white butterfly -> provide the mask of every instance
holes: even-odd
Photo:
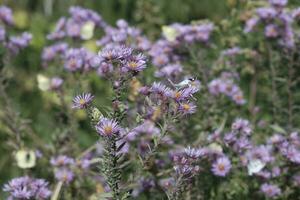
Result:
[[[252,159],[254,160],[250,160],[247,166],[248,172],[248,173],[250,176],[261,171],[265,166],[266,164],[260,160],[258,159]]]

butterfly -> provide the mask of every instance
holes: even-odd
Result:
[[[261,171],[265,166],[266,164],[260,160],[258,159],[252,159],[254,160],[250,160],[247,166],[248,172],[248,173],[250,176]]]
[[[191,78],[188,78],[176,84],[174,83],[169,79],[168,80],[171,84],[173,86],[177,89],[183,89],[187,87],[191,87],[193,82],[197,79],[193,77],[189,77]]]

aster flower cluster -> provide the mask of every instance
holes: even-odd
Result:
[[[216,96],[223,94],[227,96],[233,100],[236,104],[241,105],[245,104],[246,102],[242,91],[239,87],[239,86],[234,83],[234,80],[232,76],[228,76],[228,73],[223,73],[220,78],[215,79],[211,81],[208,85],[209,92],[213,95]]]
[[[50,161],[50,163],[54,168],[54,172],[55,178],[59,181],[66,183],[70,183],[74,180],[75,176],[75,172],[80,172],[78,171],[86,170],[90,167],[91,163],[91,160],[85,157],[77,160],[74,159],[65,155],[59,155],[56,157],[52,157]]]
[[[64,17],[60,18],[56,25],[55,29],[52,33],[48,35],[47,39],[56,42],[52,45],[44,47],[41,57],[43,62],[43,66],[46,67],[52,64],[58,64],[62,63],[65,69],[70,72],[86,72],[91,70],[97,63],[96,54],[92,51],[82,47],[78,47],[81,40],[89,40],[94,36],[95,28],[100,28],[102,29],[107,26],[105,22],[101,19],[103,18],[94,11],[76,6],[74,6],[69,8],[70,18]],[[69,42],[68,38],[72,38],[74,42]],[[67,42],[63,42],[63,40]]]
[[[273,198],[280,195],[281,194],[281,190],[277,185],[269,184],[266,183],[260,186],[262,187],[260,188],[261,192],[265,194],[267,196],[265,197]]]
[[[123,19],[119,19],[116,23],[116,27],[109,26],[109,25],[105,27],[104,32],[105,30],[105,35],[99,40],[97,41],[97,45],[100,46],[122,45],[126,45],[134,49],[141,51],[145,51],[149,50],[151,46],[151,42],[144,36],[142,34],[141,30],[137,28],[129,26],[127,22]]]
[[[56,43],[56,44],[46,47],[43,49],[42,58],[43,62],[43,66],[46,67],[52,62],[58,61],[62,61],[65,69],[66,70],[70,72],[86,72],[91,70],[94,66],[94,60],[95,54],[85,48],[68,48],[68,45],[65,43]]]
[[[241,161],[237,164],[241,167],[247,167],[248,175],[257,177],[264,182],[260,188],[261,192],[268,197],[273,198],[278,196],[281,194],[281,190],[277,184],[270,184],[279,177],[292,175],[293,179],[292,181],[297,185],[298,173],[294,171],[295,167],[299,166],[299,156],[300,138],[297,132],[293,132],[287,137],[279,134],[275,134],[267,139],[266,144],[255,144],[251,139],[251,137],[253,130],[252,126],[248,120],[237,118],[232,124],[230,132],[224,134],[223,136],[218,132],[213,133],[208,139],[209,142],[216,142],[221,145],[224,145],[229,151],[227,157],[221,152],[212,154],[210,146],[208,146],[208,150],[204,151],[202,150],[202,155],[218,155],[212,166],[212,172],[218,176],[224,176],[229,172],[221,169],[230,169],[231,167],[230,161],[228,160],[228,156],[236,157]],[[285,165],[281,162],[284,160],[291,164]],[[220,145],[218,148],[222,148]]]
[[[209,40],[213,30],[214,30],[214,25],[211,23],[201,23],[197,24],[197,23],[189,25],[188,25],[176,23],[169,26],[169,27],[174,33],[174,35],[172,39],[171,34],[165,33],[164,35],[168,41],[173,42],[179,44],[183,42],[188,44],[200,42],[198,43],[207,43]]]
[[[51,165],[55,167],[55,178],[58,180],[66,183],[70,183],[74,178],[74,174],[72,170],[70,169],[72,165],[76,164],[75,163],[74,159],[64,155],[59,155],[59,156],[51,158],[51,162],[50,160]]]
[[[3,25],[0,25],[0,43],[7,48],[8,48],[9,52],[14,55],[18,54],[21,49],[23,49],[28,46],[32,38],[32,36],[30,33],[24,32],[19,36],[10,36],[10,35],[7,31],[9,27],[14,26],[14,22],[12,10],[8,7],[4,6],[0,6],[0,21]]]
[[[43,179],[37,179],[26,176],[22,177],[15,178],[10,181],[6,184],[5,184],[3,189],[4,191],[9,193],[11,195],[7,198],[10,199],[22,200],[25,199],[38,199],[42,200],[47,199],[51,196],[51,192],[48,187],[48,182]]]
[[[72,92],[64,91],[70,81],[74,90],[89,86],[93,89],[98,86],[85,80],[79,80],[78,76],[90,71],[94,71],[111,82],[111,90],[104,88],[112,95],[110,108],[103,104],[99,110],[93,102],[95,97],[90,93],[82,93],[73,98],[72,107],[79,112],[69,112],[69,106],[60,113],[62,120],[57,129],[67,134],[76,132],[75,116],[81,119],[88,116],[91,123],[91,127],[99,138],[96,145],[89,147],[88,152],[97,151],[97,156],[102,156],[92,160],[92,154],[74,157],[80,147],[77,141],[65,141],[68,152],[74,151],[71,156],[61,154],[51,158],[50,163],[56,181],[72,189],[63,192],[65,196],[76,194],[84,195],[93,190],[98,191],[91,196],[82,198],[96,199],[104,197],[115,199],[126,199],[130,196],[138,198],[151,191],[150,198],[157,199],[153,195],[161,195],[165,191],[171,200],[207,198],[212,199],[228,189],[219,182],[234,181],[229,188],[237,186],[243,190],[238,181],[245,183],[249,180],[246,191],[260,191],[252,196],[260,195],[264,198],[280,198],[300,186],[300,138],[293,125],[287,126],[290,134],[273,125],[269,126],[277,132],[268,138],[269,129],[263,129],[255,135],[256,114],[251,119],[236,118],[238,112],[241,116],[249,114],[242,106],[246,104],[246,99],[242,90],[237,84],[240,77],[234,65],[239,65],[240,61],[233,59],[239,55],[251,54],[251,58],[256,58],[258,49],[243,49],[237,45],[235,39],[222,38],[221,46],[228,43],[233,47],[220,52],[220,58],[211,69],[210,52],[199,48],[211,46],[215,52],[217,45],[210,45],[214,27],[210,22],[195,22],[191,24],[183,24],[175,23],[169,26],[163,26],[163,36],[152,43],[143,35],[141,30],[131,26],[123,19],[118,20],[114,26],[107,25],[95,11],[78,7],[71,7],[69,11],[70,17],[62,17],[56,25],[55,30],[46,37],[54,43],[44,48],[41,56],[43,64],[50,72],[52,64],[62,66],[67,75],[46,77],[38,76],[39,87],[57,92],[61,104],[65,106],[64,97]],[[245,33],[253,32],[263,27],[265,37],[289,48],[297,45],[293,21],[300,21],[300,9],[290,10],[286,9],[287,0],[269,0],[269,6],[256,9],[255,14],[246,24]],[[4,191],[8,192],[10,199],[47,199],[51,194],[45,180],[23,177],[14,179],[4,186]],[[7,37],[5,28],[14,24],[11,9],[0,6],[0,41],[14,53],[27,46],[31,38],[26,32],[19,37]],[[147,68],[147,59],[146,55],[150,55],[154,70],[155,82],[146,75],[140,81],[138,75]],[[86,191],[80,188],[80,192],[73,192],[79,189],[82,177],[89,175],[87,181],[91,181],[93,186]],[[83,47],[83,39],[101,48],[98,53]],[[216,106],[214,98],[227,103],[229,99],[239,106]],[[261,98],[255,87],[254,95],[250,91],[250,102],[254,104]],[[105,34],[97,41],[92,39],[96,28],[102,29]],[[90,166],[96,162],[100,165],[96,175]],[[262,78],[255,74],[251,83],[256,84]],[[263,58],[250,65],[266,63],[267,59]],[[201,73],[201,82],[194,77],[186,76],[192,73],[197,76]],[[297,86],[298,81],[288,80],[292,87]],[[293,62],[292,70],[288,72],[292,76],[296,69]],[[78,127],[87,128],[81,121]],[[255,73],[259,70],[255,65],[253,68]],[[293,99],[289,97],[289,103],[294,104]],[[228,128],[228,121],[233,120],[232,124]],[[291,59],[298,57],[296,52]],[[221,72],[216,78],[212,76]],[[127,180],[134,182],[128,185]],[[219,66],[224,62],[227,66]],[[222,125],[217,125],[222,119]],[[234,190],[230,195],[236,195]],[[203,82],[205,88],[201,90]],[[295,111],[291,105],[291,112]],[[58,149],[57,153],[64,153]],[[183,148],[190,145],[194,147]],[[102,195],[103,190],[108,191]]]
[[[192,81],[191,85],[187,85],[183,87],[180,87],[173,89],[170,88],[161,83],[154,82],[150,88],[150,94],[154,99],[155,101],[159,100],[164,102],[168,101],[175,102],[176,106],[176,110],[172,112],[176,113],[183,114],[183,115],[195,113],[196,109],[196,105],[195,104],[192,100],[196,99],[192,96],[201,90],[200,89],[200,82],[197,80],[193,80],[195,81]]]
[[[69,10],[70,18],[63,17],[59,19],[53,32],[46,37],[50,40],[55,40],[62,39],[66,37],[85,39],[90,39],[93,34],[94,33],[84,33],[87,31],[93,32],[95,27],[105,28],[106,24],[102,19],[102,17],[97,13],[91,10],[87,9],[77,6],[72,6]]]
[[[98,57],[97,57],[93,59],[97,59],[94,66],[95,67],[97,68],[97,71],[100,76],[107,76],[112,75],[113,70],[114,71],[119,72],[118,76],[119,75],[125,74],[130,72],[134,75],[139,72],[144,70],[146,67],[146,58],[143,54],[139,53],[140,54],[135,54],[132,48],[124,46],[125,45],[119,45],[111,44],[113,45],[108,45],[98,53]],[[114,70],[114,67],[117,67],[118,70]]]
[[[163,37],[154,43],[149,51],[149,54],[152,58],[152,63],[157,67],[157,71],[155,72],[155,76],[159,77],[163,77],[178,81],[181,76],[183,71],[181,61],[184,57],[184,50],[186,45],[194,43],[207,44],[210,40],[211,34],[214,28],[213,24],[208,22],[196,24],[189,25],[185,25],[176,23],[169,26],[163,27]]]
[[[295,40],[294,31],[292,26],[293,20],[292,14],[284,9],[287,3],[286,0],[277,1],[273,0],[269,0],[270,7],[261,7],[256,9],[256,15],[248,20],[245,27],[244,32],[247,33],[256,31],[256,27],[262,24],[264,28],[264,34],[267,39],[273,39],[277,41],[281,45],[288,48],[293,48],[295,44],[294,38]],[[297,14],[293,14],[294,16]],[[293,12],[296,13],[296,11]]]

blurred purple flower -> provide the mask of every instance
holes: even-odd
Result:
[[[218,176],[222,176],[222,177],[226,176],[229,172],[231,168],[231,163],[229,159],[226,157],[224,156],[219,158],[213,163],[212,167],[212,171],[214,174],[214,175]]]
[[[261,185],[260,189],[262,193],[264,193],[267,197],[271,198],[279,196],[281,193],[281,189],[276,185],[265,183],[262,185]]]

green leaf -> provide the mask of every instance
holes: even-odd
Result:
[[[276,124],[272,125],[269,126],[276,132],[279,133],[286,134],[286,132],[283,128]]]

